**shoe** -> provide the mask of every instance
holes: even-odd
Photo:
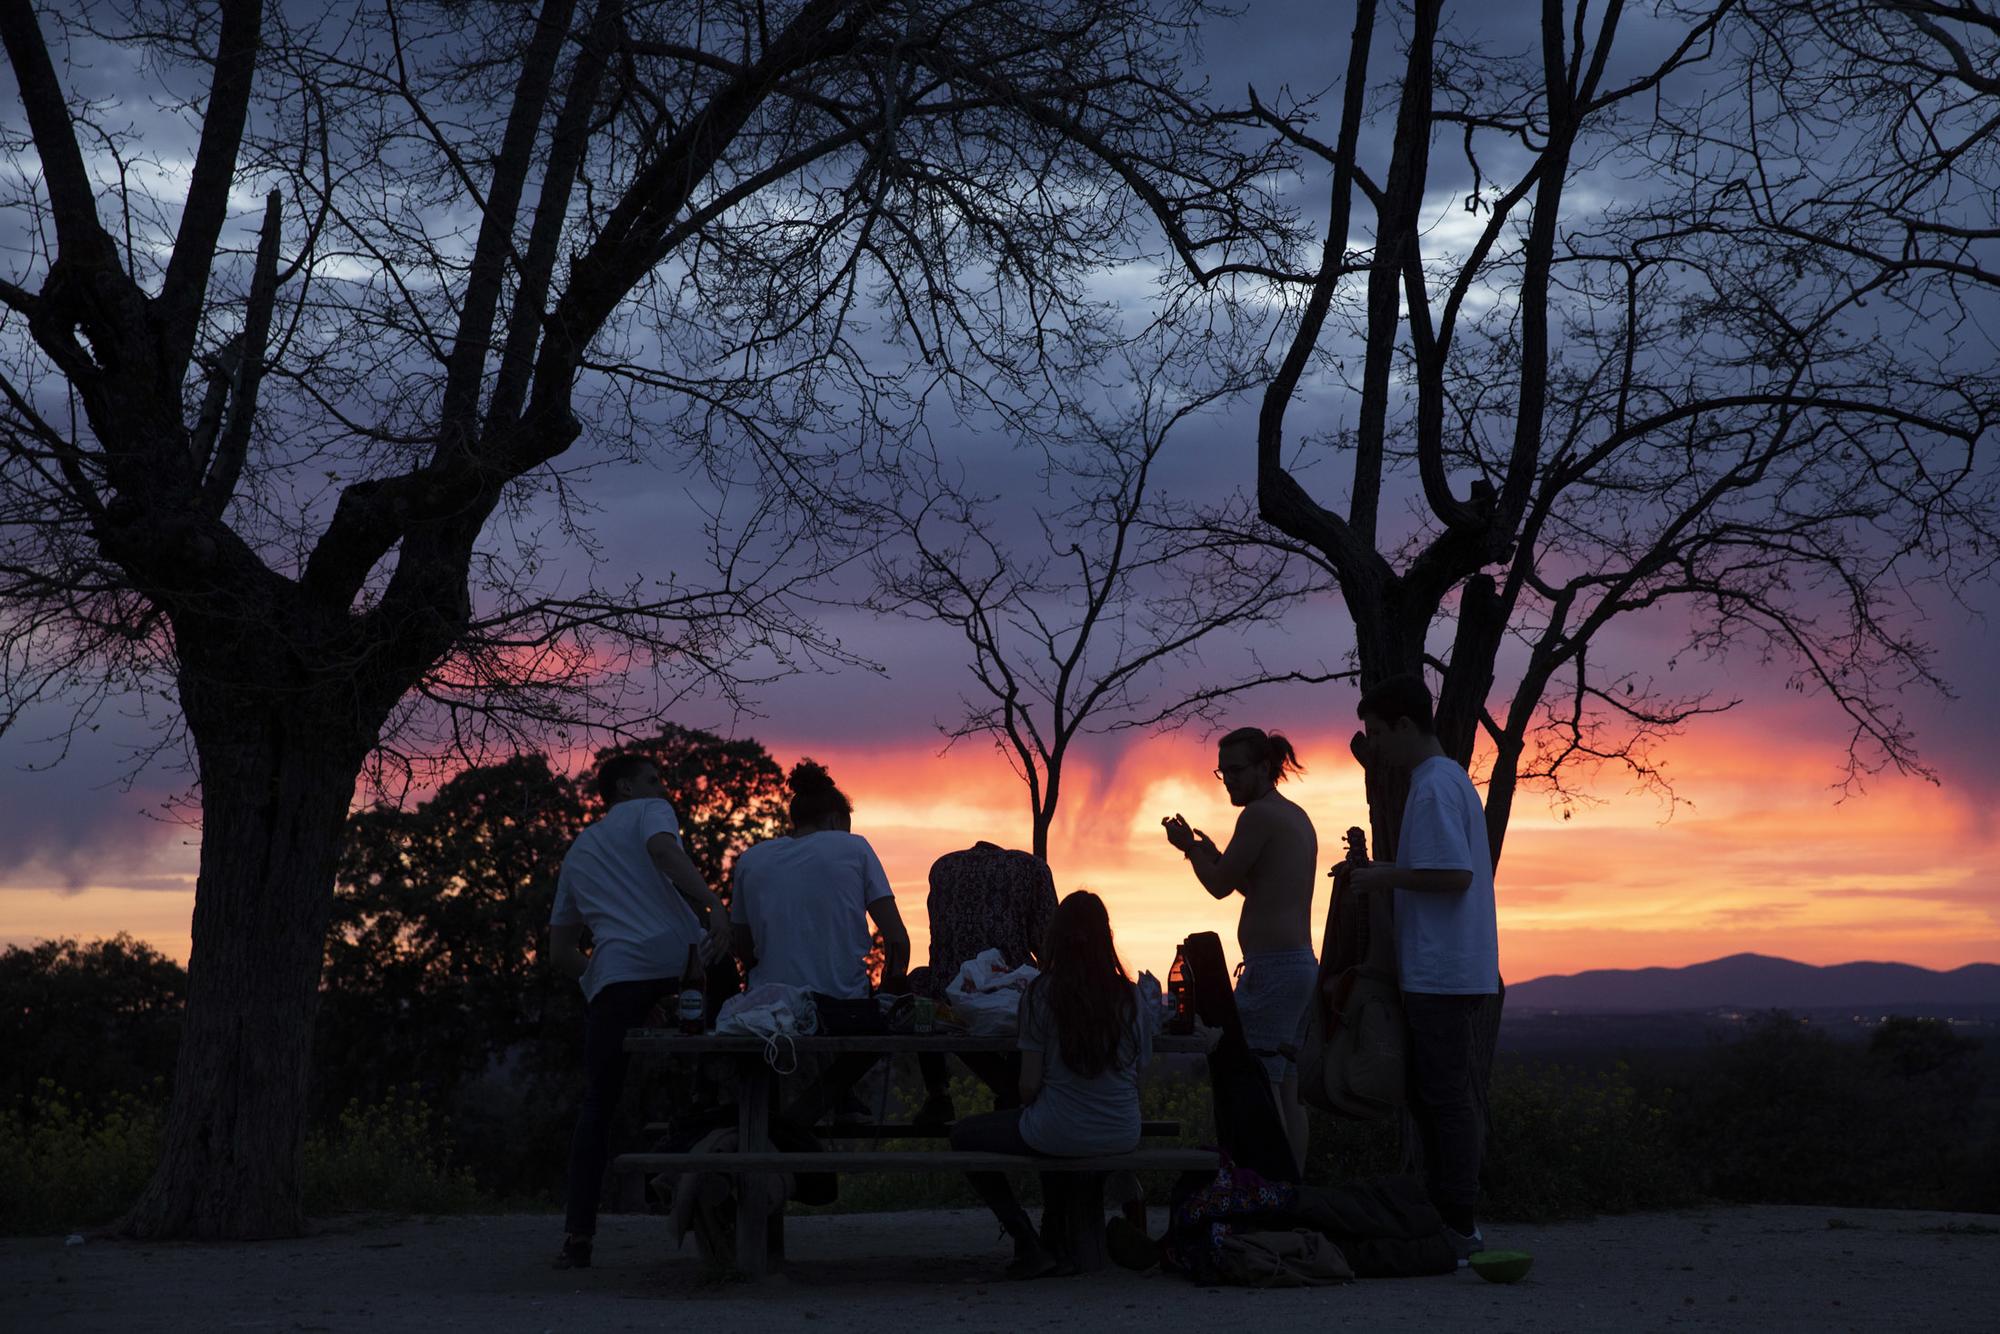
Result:
[[[586,1236],[568,1235],[553,1262],[553,1267],[560,1270],[590,1268],[592,1261],[593,1238]]]
[[[1457,1265],[1461,1268],[1468,1267],[1471,1255],[1486,1248],[1482,1231],[1475,1225],[1470,1234],[1460,1233],[1446,1224],[1444,1231],[1452,1243],[1457,1256]]]
[[[1110,1218],[1105,1225],[1106,1251],[1113,1262],[1126,1269],[1141,1273],[1159,1263],[1158,1244],[1149,1237],[1142,1226],[1137,1225],[1128,1216],[1118,1215]]]
[[[917,1128],[943,1130],[949,1127],[956,1119],[954,1100],[947,1092],[930,1093],[912,1118],[912,1125]]]

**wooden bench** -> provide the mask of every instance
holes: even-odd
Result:
[[[1044,1212],[1044,1230],[1063,1241],[1063,1251],[1081,1267],[1102,1265],[1104,1174],[1116,1170],[1213,1172],[1219,1161],[1213,1153],[1178,1149],[1144,1149],[1109,1159],[1069,1160],[943,1152],[840,1151],[787,1155],[772,1148],[769,1131],[775,1093],[772,1045],[755,1037],[636,1029],[626,1033],[623,1045],[627,1052],[673,1059],[724,1058],[730,1067],[738,1142],[751,1150],[710,1154],[627,1154],[614,1159],[614,1171],[649,1172],[695,1170],[733,1175],[778,1169],[817,1172],[961,1172],[969,1170],[1041,1171],[1051,1207]],[[933,1052],[963,1055],[972,1052],[1006,1054],[1018,1049],[1015,1036],[940,1032],[865,1036],[805,1035],[780,1041],[786,1057],[866,1051],[887,1056]],[[731,1241],[737,1270],[752,1277],[767,1273],[770,1258],[783,1254],[783,1212],[772,1213],[749,1191],[739,1190]],[[910,1126],[859,1125],[837,1128],[829,1138],[899,1140],[943,1137],[944,1131]],[[1155,1053],[1199,1055],[1207,1049],[1198,1037],[1161,1034],[1154,1042]],[[1171,1122],[1149,1123],[1147,1135],[1175,1133]],[[704,1239],[705,1250],[720,1238]]]
[[[1118,1171],[1214,1172],[1220,1165],[1219,1153],[1196,1149],[1141,1149],[1123,1154],[1068,1158],[967,1151],[853,1151],[805,1152],[773,1151],[694,1153],[629,1153],[614,1160],[615,1170],[653,1172],[719,1172],[731,1175],[753,1172],[924,1173],[992,1171],[1036,1172],[1045,1176],[1043,1235],[1055,1253],[1084,1272],[1102,1269],[1106,1262],[1104,1193],[1107,1174]]]
[[[620,1154],[616,1161],[621,1169],[637,1171],[808,1172],[924,1173],[929,1172],[1012,1171],[1083,1173],[1107,1173],[1115,1171],[1215,1171],[1220,1165],[1219,1153],[1202,1149],[1140,1149],[1129,1153],[1076,1158],[965,1151],[866,1151],[792,1152],[788,1151],[640,1153]]]
[[[837,1124],[812,1127],[812,1133],[821,1140],[854,1140],[946,1139],[950,1135],[951,1123],[935,1125],[887,1124]],[[1141,1138],[1176,1138],[1182,1133],[1182,1123],[1175,1121],[1146,1121],[1141,1124]],[[672,1133],[672,1124],[665,1122],[652,1122],[645,1125],[644,1134],[657,1137]]]

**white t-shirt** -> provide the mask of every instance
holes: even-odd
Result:
[[[592,938],[592,953],[581,984],[587,998],[594,998],[604,986],[613,982],[678,978],[685,964],[688,948],[703,936],[700,922],[691,905],[666,880],[647,853],[647,843],[655,834],[679,835],[676,812],[665,799],[637,798],[615,803],[601,819],[580,833],[562,861],[551,926],[588,925]]]
[[[1062,1057],[1059,1033],[1041,987],[1031,984],[1020,1001],[1018,1050],[1044,1053],[1043,1082],[1039,1095],[1020,1114],[1019,1129],[1022,1139],[1037,1152],[1057,1156],[1083,1156],[1128,1152],[1139,1147],[1141,1124],[1139,1077],[1152,1056],[1152,1033],[1143,1016],[1147,998],[1135,988],[1132,1026],[1121,1037],[1111,1066],[1089,1079],[1070,1070]]]
[[[1499,974],[1494,883],[1485,822],[1479,796],[1466,771],[1446,756],[1432,756],[1413,769],[1399,840],[1397,866],[1410,869],[1470,870],[1472,885],[1457,894],[1398,889],[1395,896],[1396,942],[1401,987],[1406,991],[1431,994],[1490,994],[1497,991]]]
[[[782,983],[849,1000],[869,996],[869,979],[863,960],[873,942],[867,906],[894,895],[882,865],[865,838],[843,830],[823,830],[801,836],[781,837],[753,845],[738,856],[733,872],[732,920],[750,928],[757,961],[749,974],[750,984]]]

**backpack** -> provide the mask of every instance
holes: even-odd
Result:
[[[1405,1024],[1394,952],[1393,896],[1349,890],[1345,875],[1337,875],[1322,946],[1319,978],[1308,1006],[1306,1036],[1298,1057],[1300,1098],[1311,1105],[1352,1119],[1381,1120],[1398,1112],[1405,1103]]]
[[[1406,1175],[1385,1175],[1355,1179],[1324,1186],[1301,1186],[1285,1221],[1290,1225],[1308,1227],[1333,1241],[1358,1278],[1409,1277],[1455,1273],[1458,1255],[1421,1179]]]
[[[1214,1281],[1253,1287],[1293,1287],[1322,1286],[1352,1281],[1356,1275],[1337,1246],[1324,1235],[1303,1227],[1284,1231],[1226,1232],[1220,1239],[1214,1263]]]

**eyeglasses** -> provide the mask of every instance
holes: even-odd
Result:
[[[1250,765],[1232,765],[1215,768],[1212,772],[1214,777],[1225,782],[1234,777],[1252,770],[1256,766]]]

